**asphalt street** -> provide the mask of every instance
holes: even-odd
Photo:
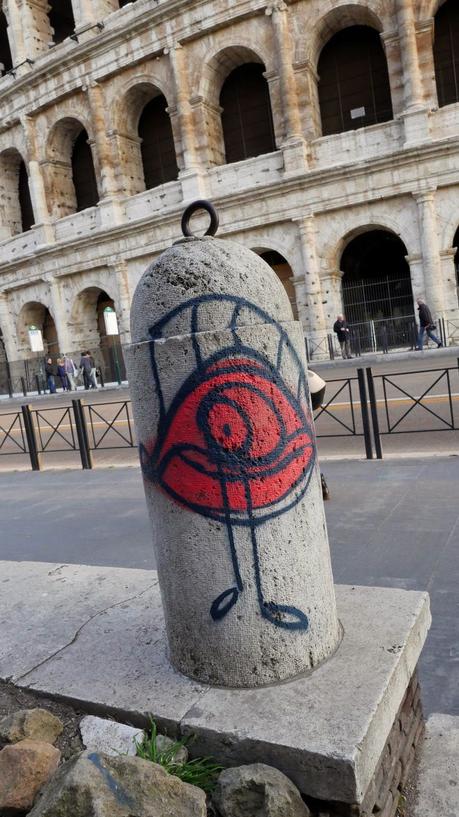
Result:
[[[409,589],[427,589],[432,596],[433,624],[420,666],[426,710],[459,715],[459,458],[452,456],[426,460],[327,462],[325,470],[332,494],[326,509],[335,581],[339,583],[388,586]],[[136,467],[85,471],[74,470],[0,474],[0,560],[39,561],[154,569],[155,563],[140,474]]]

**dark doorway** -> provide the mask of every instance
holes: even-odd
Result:
[[[102,360],[98,361],[98,365],[102,365],[104,370],[104,379],[114,382],[119,379],[126,380],[126,375],[120,339],[120,335],[107,335],[105,326],[104,311],[107,307],[115,311],[115,303],[105,291],[101,291],[98,297],[96,306],[97,314],[97,323],[100,339],[100,352]]]
[[[233,70],[224,82],[220,95],[220,104],[223,109],[222,116],[222,125],[225,148],[226,163],[231,163],[277,150],[276,149],[268,84],[263,74],[265,66],[255,63],[247,63]]]
[[[389,78],[386,57],[378,31],[366,26],[353,26],[336,33],[322,50],[318,63],[319,85],[319,100],[321,115],[323,136],[351,130],[374,124],[391,120],[393,115]]]
[[[87,208],[92,207],[97,205],[99,198],[91,148],[88,142],[88,135],[86,130],[82,130],[76,140],[73,148],[72,157],[72,175],[76,197],[77,211],[81,211]]]
[[[295,289],[292,280],[293,272],[290,266],[284,257],[276,251],[268,250],[260,253],[260,257],[272,268],[281,281],[286,291],[289,298],[295,320],[298,320],[298,313]]]
[[[371,230],[358,236],[351,241],[343,252],[340,267],[344,274],[342,281],[343,311],[352,330],[352,336],[357,352],[387,347],[408,346],[413,343],[414,317],[414,308],[409,265],[406,260],[407,250],[400,238],[394,234],[384,230]]]
[[[6,17],[3,11],[0,11],[0,62],[2,66],[1,75],[9,71],[13,68],[13,64],[8,35],[8,25]]]
[[[133,3],[137,1],[135,0],[119,0],[119,7],[121,8],[131,3]]]
[[[453,246],[456,250],[454,261],[456,273],[456,281],[458,289],[459,287],[459,226],[453,240]]]
[[[19,165],[18,191],[21,216],[22,233],[31,229],[35,222],[29,186],[29,181],[26,167],[24,161],[21,161]]]
[[[45,311],[43,322],[43,334],[44,346],[47,353],[52,356],[57,356],[59,352],[59,348],[57,332],[54,320],[47,308]]]
[[[53,42],[57,45],[75,32],[75,22],[71,0],[49,0],[49,5],[50,9],[48,14],[50,24],[53,30]]]
[[[176,180],[178,175],[178,169],[171,124],[169,115],[167,111],[167,102],[164,96],[160,95],[151,100],[144,108],[139,121],[138,131],[141,141],[141,151],[146,189],[150,189],[170,181]]]
[[[449,0],[441,6],[435,17],[435,30],[434,51],[435,69],[438,99],[440,107],[459,101],[459,5],[458,0]]]

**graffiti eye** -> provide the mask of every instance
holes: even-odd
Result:
[[[248,514],[267,512],[286,498],[294,501],[309,477],[314,459],[313,433],[305,411],[274,369],[262,359],[248,359],[225,357],[191,375],[179,392],[163,422],[152,456],[153,462],[145,463],[144,472],[148,479],[153,472],[159,485],[176,501],[204,515],[243,524]]]

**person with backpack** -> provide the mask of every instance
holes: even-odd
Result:
[[[431,312],[429,308],[422,298],[417,298],[419,318],[419,328],[417,349],[423,352],[423,347],[424,333],[437,344],[437,348],[443,347],[443,344],[434,333],[433,331],[436,327],[433,321]]]

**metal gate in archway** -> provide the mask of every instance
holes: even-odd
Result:
[[[410,277],[394,278],[387,276],[378,280],[366,279],[342,283],[343,307],[347,322],[352,329],[355,346],[362,351],[369,351],[379,348],[393,348],[411,346],[415,335],[415,321],[411,281]]]

